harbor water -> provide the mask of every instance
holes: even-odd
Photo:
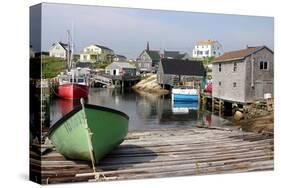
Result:
[[[99,105],[115,109],[124,112],[130,117],[129,126],[129,130],[137,130],[161,128],[173,128],[185,126],[186,127],[194,127],[198,125],[205,125],[210,126],[215,125],[217,126],[230,123],[229,121],[217,115],[198,107],[198,103],[172,103],[170,94],[166,95],[156,95],[144,93],[139,93],[132,90],[127,90],[123,91],[119,89],[99,88],[90,88],[89,96],[86,102],[90,104]],[[69,112],[76,106],[80,104],[80,100],[68,100],[57,98],[53,98],[50,103],[50,114],[51,126],[63,116]]]

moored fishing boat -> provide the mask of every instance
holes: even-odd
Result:
[[[75,99],[86,98],[88,97],[89,87],[87,81],[87,76],[85,75],[74,75],[76,74],[72,71],[69,75],[63,75],[59,76],[59,77],[58,96],[65,99]]]
[[[128,131],[128,127],[129,117],[125,113],[112,109],[100,106],[93,105],[87,104],[83,105],[83,104],[77,107],[62,118],[51,127],[49,131],[48,136],[52,142],[55,146],[57,151],[66,157],[71,159],[75,159],[91,161],[93,165],[98,163],[103,157],[122,142]]]
[[[59,77],[58,96],[65,99],[74,99],[87,98],[88,96],[89,88],[88,79],[88,75],[80,72],[80,68],[76,68],[76,70],[73,66],[73,47],[74,45],[69,41],[72,40],[72,39],[70,35],[70,31],[67,32],[68,36],[68,42],[67,47],[68,45],[67,54],[67,59],[68,69],[66,73],[67,74],[63,74],[59,75]]]
[[[198,89],[197,89],[193,87],[189,87],[185,86],[187,87],[183,87],[173,88],[172,91],[172,101],[198,101]]]

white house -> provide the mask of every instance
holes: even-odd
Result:
[[[223,48],[221,44],[217,41],[209,40],[201,40],[203,41],[198,41],[195,46],[192,54],[193,58],[198,58],[213,57],[217,57],[223,55]]]
[[[80,54],[80,62],[90,62],[92,63],[97,62],[112,62],[113,60],[114,54],[113,50],[107,47],[95,44],[93,44],[84,48]]]
[[[62,58],[67,59],[68,49],[69,49],[67,44],[61,42],[57,42],[53,44],[49,50],[49,56],[54,57],[58,57]]]

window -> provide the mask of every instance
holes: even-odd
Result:
[[[219,72],[221,72],[221,63],[219,63]]]
[[[237,83],[235,82],[233,82],[233,87],[236,87],[237,85]]]
[[[266,61],[260,61],[260,70],[267,70],[268,68],[268,62]]]
[[[221,86],[221,81],[219,81],[219,86]]]
[[[261,61],[260,64],[260,70],[264,69],[263,68],[263,61]]]
[[[237,70],[237,62],[234,62],[233,71],[236,72]]]
[[[264,62],[264,68],[263,66],[264,70],[266,70],[268,69],[268,62]]]
[[[209,54],[209,50],[207,50],[206,52],[205,50],[205,55],[208,55]]]

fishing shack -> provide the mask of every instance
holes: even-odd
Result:
[[[219,101],[219,104],[223,104],[224,112],[228,108],[231,113],[232,104],[236,104],[243,108],[252,103],[256,101],[262,101],[267,97],[273,98],[273,80],[274,64],[273,51],[266,46],[262,46],[250,47],[248,46],[244,49],[227,52],[223,55],[215,59],[213,63],[213,67],[212,71],[213,77],[213,88],[212,95],[213,101]]]
[[[200,85],[201,83],[204,79],[206,73],[202,61],[196,61],[185,59],[187,60],[176,59],[172,59],[164,58],[163,60],[162,58],[157,73],[157,82],[164,88],[172,88],[179,85],[185,86],[189,86]]]
[[[234,51],[227,52],[223,55],[215,59],[213,63],[213,68],[212,72],[213,76],[213,97],[218,98],[225,100],[238,102],[243,103],[247,103],[251,102],[255,100],[259,100],[263,99],[265,94],[269,93],[269,94],[273,95],[273,71],[274,66],[273,51],[265,46],[251,47],[247,46],[245,49]]]
[[[113,62],[105,68],[105,73],[112,76],[116,76],[131,77],[135,77],[136,75],[136,67],[133,65],[129,63],[125,62]]]

